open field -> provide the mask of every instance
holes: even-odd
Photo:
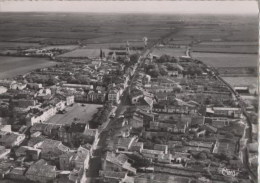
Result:
[[[83,104],[86,106],[82,106],[82,104],[77,103],[72,106],[72,107],[70,106],[66,108],[67,112],[64,114],[57,114],[55,115],[46,122],[46,123],[59,124],[71,124],[74,120],[76,117],[79,121],[87,123],[92,119],[92,117],[97,111],[99,107],[102,107],[102,105],[92,104]]]
[[[238,54],[220,53],[208,53],[192,52],[191,54],[193,58],[200,60],[209,65],[217,68],[220,67],[257,67],[257,63],[258,55],[256,54]]]
[[[68,52],[64,54],[57,56],[60,57],[68,57],[72,58],[81,57],[86,57],[90,58],[95,57],[99,57],[100,53],[100,49],[85,49],[79,48],[81,49],[77,49],[70,52]],[[106,55],[108,52],[108,50],[106,49],[102,49],[103,53],[104,51]]]
[[[137,15],[131,14],[120,15],[110,14],[73,13],[1,13],[0,22],[0,41],[34,42],[48,44],[77,44],[79,40],[82,44],[103,43],[108,43],[112,42],[117,43],[121,43],[127,40],[137,40],[142,41],[143,37],[145,36],[152,39],[158,39],[163,35],[171,31],[172,27],[166,22],[170,21],[163,16],[144,15],[138,14]]]
[[[19,42],[0,42],[0,50],[11,49],[26,49],[30,48],[34,47],[32,48],[37,48],[41,47],[41,45],[37,43],[29,43],[23,42],[25,43]]]
[[[49,59],[45,58],[25,57],[14,57],[4,56],[0,56],[0,79],[9,78],[22,74],[24,74],[38,68],[40,68],[52,66],[57,64],[57,62],[50,61]]]
[[[46,50],[53,49],[60,49],[67,50],[71,50],[75,49],[79,47],[78,45],[52,45],[50,46],[42,47],[42,49],[48,49]]]
[[[232,86],[248,86],[251,94],[254,94],[256,90],[257,94],[258,92],[258,82],[257,77],[221,77],[226,81]]]
[[[219,53],[232,53],[237,54],[235,53],[252,54],[257,54],[258,52],[258,46],[246,45],[239,45],[237,46],[231,45],[228,46],[226,45],[210,46],[208,45],[199,45],[191,48],[195,52],[202,52]]]
[[[177,57],[184,56],[186,51],[186,49],[184,48],[155,48],[152,52],[152,54],[159,56],[162,56],[164,54],[171,55],[169,56]]]
[[[233,41],[226,42],[228,41],[223,42],[225,41],[216,41],[214,42],[203,42],[199,43],[199,45],[214,46],[258,46],[258,42],[252,42],[242,41],[244,42],[240,41],[232,42]]]

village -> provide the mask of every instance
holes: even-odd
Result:
[[[20,75],[12,79],[0,80],[0,150],[0,171],[1,179],[12,180],[23,182],[69,182],[146,183],[185,182],[189,183],[204,182],[232,182],[249,183],[252,178],[251,169],[257,168],[257,134],[252,132],[247,115],[247,111],[256,110],[250,106],[241,107],[239,92],[246,92],[247,88],[240,87],[232,89],[223,82],[215,69],[187,55],[179,57],[175,57],[165,54],[159,56],[150,52],[155,47],[163,48],[163,44],[156,44],[152,47],[144,46],[143,50],[130,50],[128,43],[124,50],[110,51],[100,49],[96,56],[87,58],[71,58],[53,57],[63,51],[52,50],[55,54],[45,51],[29,50],[23,53],[26,56],[33,56],[37,53],[49,56],[58,61],[56,66],[38,69],[24,75]]]

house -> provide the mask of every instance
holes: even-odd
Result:
[[[8,132],[12,132],[11,127],[11,125],[0,125],[0,131]]]
[[[113,171],[120,172],[125,171],[129,173],[130,174],[136,174],[136,169],[132,167],[128,160],[127,156],[123,154],[116,155],[115,153],[111,152],[108,151],[102,159],[102,170],[107,171]]]
[[[15,132],[0,132],[0,144],[6,147],[11,147],[9,148],[13,147],[18,146],[25,140],[25,136],[24,134],[20,134]]]
[[[12,80],[11,80],[3,79],[5,80],[0,80],[0,86],[7,87],[5,88],[11,89],[12,87],[12,85],[16,84],[16,81]]]
[[[182,133],[185,133],[187,129],[189,124],[186,122],[185,124],[185,121],[179,122],[166,122],[168,121],[162,122],[158,122],[154,121],[156,122],[150,122],[150,129],[159,131],[164,132]]]
[[[162,151],[165,153],[163,154],[168,154],[168,146],[167,145],[159,144],[155,144],[153,149],[156,150]]]
[[[109,101],[115,104],[119,104],[120,98],[120,91],[114,88],[114,89],[109,90],[108,95],[108,101]]]
[[[27,125],[28,127],[32,126],[37,123],[40,123],[46,121],[51,117],[55,115],[56,113],[57,112],[55,107],[51,106],[48,106],[44,108],[40,108],[40,111],[38,111],[35,113],[28,113],[26,117]]]
[[[12,169],[8,174],[8,178],[13,179],[11,180],[22,181],[27,181],[27,179],[25,175],[25,173],[27,169],[26,167],[16,167]]]
[[[26,156],[28,150],[33,149],[35,149],[33,147],[25,146],[20,146],[15,152],[16,157]]]
[[[153,111],[159,113],[164,113],[181,114],[193,114],[197,113],[197,107],[196,107],[192,105],[188,104],[180,99],[176,98],[173,100],[161,101],[153,105]]]
[[[126,121],[127,120],[129,125],[133,128],[142,128],[144,125],[144,121],[142,116],[139,116],[135,114],[131,114],[133,115],[126,117]]]
[[[143,149],[141,152],[144,157],[151,160],[156,160],[160,157],[158,156],[161,155],[166,154],[162,151],[158,150],[147,149]]]
[[[6,158],[7,156],[11,151],[11,149],[7,149],[3,146],[0,146],[0,159]]]
[[[50,88],[44,88],[40,89],[37,93],[38,93],[38,96],[42,96],[51,95],[52,93]]]
[[[43,88],[42,84],[38,83],[27,83],[27,87],[30,89],[36,89],[37,90]]]
[[[72,84],[64,83],[62,86],[62,87],[67,88],[81,88],[87,90],[93,89],[93,85],[89,85],[77,84]]]
[[[133,183],[135,182],[133,177],[129,177],[127,174],[127,172],[122,172],[108,171],[104,171],[100,170],[99,172],[99,176],[101,177],[103,182],[106,183],[119,183],[117,182],[124,183],[122,182],[127,183]]]
[[[69,151],[70,151],[70,148],[62,144],[62,142],[60,141],[50,139],[46,139],[42,142],[38,142],[40,143],[34,145],[35,148],[40,149],[41,149],[41,158],[42,158],[46,160],[54,160],[58,159],[60,155]]]
[[[26,88],[27,84],[25,83],[15,83],[11,85],[11,89],[14,90],[22,90]]]
[[[242,112],[241,108],[237,108],[223,107],[214,107],[212,108],[214,112],[214,116],[223,116],[227,117],[240,118],[242,113]]]
[[[135,136],[131,137],[124,138],[122,137],[117,139],[116,150],[116,151],[120,152],[124,152],[129,150],[134,142],[136,141],[137,137]]]
[[[76,168],[77,169],[83,168],[84,170],[88,169],[89,166],[90,154],[89,150],[82,147],[79,147],[77,150],[76,154],[72,157],[71,162],[72,166]]]
[[[5,87],[4,86],[0,86],[0,94],[2,94],[6,93],[8,89]]]
[[[235,91],[241,94],[249,94],[250,92],[249,91],[249,87],[247,86],[235,86],[234,89]]]
[[[222,153],[226,155],[231,156],[235,155],[237,146],[238,145],[231,140],[233,139],[221,139],[217,140],[213,148],[213,153],[217,154],[221,154]]]
[[[135,152],[136,151],[137,152],[141,152],[143,150],[144,144],[143,142],[138,142],[134,141],[131,146],[130,149],[130,151]]]
[[[85,170],[88,169],[90,156],[90,151],[87,149],[80,146],[75,153],[70,151],[63,154],[59,156],[59,161],[60,169],[62,170],[66,170],[81,169],[81,168]]]
[[[54,106],[56,110],[57,111],[61,111],[65,109],[65,101],[63,100],[61,100],[57,98],[54,98],[50,100],[49,99],[48,104]]]
[[[85,182],[84,179],[85,178],[84,173],[85,173],[83,169],[83,168],[79,169],[72,169],[74,170],[70,171],[69,178],[69,182],[72,183],[70,182],[76,183]]]
[[[99,91],[95,92],[94,90],[90,90],[86,96],[87,98],[87,102],[98,103],[104,103],[106,98],[106,93],[102,91]]]
[[[82,123],[75,121],[70,124],[71,125],[66,125],[60,126],[60,128],[58,130],[57,138],[61,141],[65,143],[68,143],[72,145],[79,144],[79,143],[82,144],[81,142],[85,142],[86,141],[90,143],[91,143],[97,138],[98,134],[98,133],[97,129],[89,129],[88,125],[84,124],[86,123]]]
[[[32,148],[33,149],[28,149],[26,152],[26,154],[28,158],[34,160],[34,161],[39,160],[41,152],[41,150],[40,149]]]
[[[45,183],[49,182],[53,182],[55,179],[57,175],[56,174],[56,166],[48,165],[48,164],[45,160],[41,159],[42,160],[39,160],[30,166],[25,174],[26,177],[30,180],[36,182]]]
[[[15,105],[15,107],[24,108],[31,107],[35,106],[37,102],[35,101],[37,100],[31,99],[19,99],[15,100],[12,100],[13,105]]]
[[[134,89],[136,90],[131,90],[131,95],[130,93],[131,100],[131,104],[136,104],[140,102],[138,101],[142,98],[143,98],[144,95],[142,91],[140,90]]]
[[[16,162],[8,160],[2,159],[0,161],[0,179],[2,179],[6,177],[10,171],[11,171],[12,167],[16,166]]]
[[[43,142],[46,138],[47,137],[40,135],[42,136],[32,137],[28,140],[27,145],[28,146],[36,148],[39,146],[37,145],[41,145],[40,144],[39,142]]]

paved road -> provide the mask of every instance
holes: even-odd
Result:
[[[112,127],[113,123],[118,117],[119,115],[123,113],[126,108],[126,107],[130,105],[128,97],[128,89],[131,88],[133,81],[136,76],[136,72],[135,72],[130,80],[130,84],[129,85],[124,91],[121,97],[121,101],[119,105],[117,107],[115,118],[111,119],[108,119],[99,129],[99,137],[100,139],[98,143],[97,147],[93,152],[93,156],[90,160],[89,167],[87,174],[87,181],[84,183],[98,183],[99,181],[98,173],[101,168],[101,158],[104,151],[104,148],[106,145],[107,140],[109,136],[109,132],[105,129],[110,129],[108,128]],[[145,49],[141,55],[138,60],[138,63],[149,54],[150,50],[153,46],[149,46],[151,47]]]

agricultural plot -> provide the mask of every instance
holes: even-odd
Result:
[[[37,42],[45,44],[74,44],[80,41],[84,43],[99,43],[122,42],[129,40],[142,40],[144,36],[156,39],[172,30],[171,26],[165,23],[166,21],[164,17],[158,17],[151,15],[117,15],[109,14],[101,15],[103,14],[96,15],[85,13],[80,14],[64,13],[57,14],[53,13],[44,14],[40,13],[35,13],[25,14],[21,13],[13,14],[8,14],[2,13],[1,19],[0,36],[0,40],[8,41],[29,42]],[[15,28],[19,26],[19,30]]]
[[[257,54],[258,52],[258,46],[226,46],[208,46],[202,45],[204,46],[198,46],[192,47],[192,50],[195,52],[203,52],[220,53],[236,53],[253,54]]]
[[[29,43],[13,42],[0,42],[0,50],[4,50],[11,49],[11,50],[18,49],[24,49],[33,48],[37,48],[41,47],[41,45],[37,43]]]
[[[230,42],[224,41],[216,41],[214,42],[203,42],[199,43],[199,47],[201,45],[205,46],[203,45],[210,46],[258,46],[258,42],[255,42],[251,41],[253,42],[239,41],[235,41],[237,42],[233,41],[233,43],[231,40]]]
[[[78,103],[77,103],[72,106],[72,107],[70,106],[66,108],[67,112],[64,114],[57,114],[55,115],[46,122],[46,123],[59,124],[70,124],[76,119],[81,122],[87,123],[91,120],[93,115],[97,112],[99,107],[102,107],[102,105],[92,104],[86,104],[82,105]]]
[[[15,76],[29,72],[38,68],[42,68],[56,65],[58,63],[49,60],[45,58],[24,57],[16,57],[0,56],[0,66],[1,64],[0,71],[0,79],[9,78],[11,78]]]
[[[160,57],[161,56],[165,54],[168,55],[175,57],[177,57],[184,56],[186,51],[186,49],[184,48],[155,48],[152,52],[153,55],[156,55]]]
[[[78,45],[51,45],[53,46],[48,46],[41,48],[44,49],[48,49],[46,50],[55,49],[70,50],[71,50],[75,49],[79,47]]]
[[[248,86],[249,88],[250,93],[253,94],[256,92],[258,93],[258,82],[257,77],[224,77],[222,78],[232,86]]]
[[[220,53],[208,53],[192,52],[191,54],[193,58],[195,58],[202,61],[207,64],[214,67],[256,67],[257,65],[258,55],[256,54],[238,54]]]
[[[82,59],[82,57],[87,58],[99,57],[100,53],[100,49],[89,49],[79,48],[81,49],[77,49],[58,56],[58,57],[62,57],[77,58],[81,57]],[[102,51],[106,53],[107,55],[108,51],[107,49],[102,49]]]

